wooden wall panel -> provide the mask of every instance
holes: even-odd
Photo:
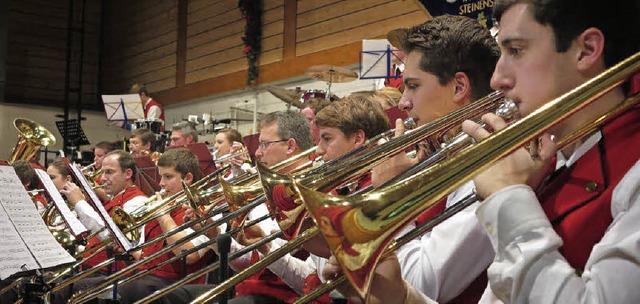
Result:
[[[106,81],[121,89],[134,80],[153,84],[159,100],[166,104],[243,88],[246,84],[247,60],[243,54],[244,46],[241,39],[244,34],[245,21],[238,8],[238,0],[188,0],[182,8],[184,13],[179,21],[177,3],[186,0],[135,1],[121,14],[116,13],[124,4],[125,0],[116,0],[110,3],[109,17],[115,22],[115,15],[125,20],[112,27],[105,40],[110,41],[113,47],[105,56],[107,62],[118,63],[108,71],[102,71]],[[260,57],[260,71],[259,84],[302,75],[309,66],[320,64],[348,65],[357,63],[362,39],[382,38],[391,29],[410,26],[426,20],[427,15],[414,1],[394,0],[264,0],[262,53]],[[153,14],[147,14],[147,18],[139,18],[134,12],[145,11],[144,7],[153,7]]]
[[[298,0],[297,9],[298,7],[298,14],[302,14],[307,12],[312,11],[331,5],[341,2],[347,2],[347,0]]]
[[[423,11],[418,10],[415,6],[407,5],[407,1],[365,0],[352,1],[338,2],[298,15],[297,45],[296,54],[303,55],[340,46],[352,42],[384,36],[389,30],[400,27],[405,27],[417,24],[427,19]],[[343,12],[338,17],[334,12]]]
[[[65,83],[67,60],[67,45],[69,1],[22,0],[24,1],[10,1],[8,18],[7,65],[7,77],[5,95],[5,101],[60,107],[64,104],[65,96]],[[85,18],[81,28],[84,32],[84,54],[81,81],[82,94],[79,100],[85,109],[95,109],[98,105],[96,97],[97,85],[98,43],[100,34],[101,14],[101,6],[99,1],[87,1],[85,8]],[[78,79],[78,65],[73,64],[70,76],[73,81]],[[78,1],[73,3],[78,17],[81,3]],[[80,47],[78,43],[73,49],[79,51]]]
[[[177,38],[177,9],[178,0],[140,1],[129,1],[119,0],[110,2],[106,15],[108,19],[105,23],[105,41],[103,67],[103,93],[117,93],[126,92],[130,84],[134,82],[145,82],[150,92],[155,92],[170,89],[176,86]]]
[[[244,35],[245,21],[237,7],[237,0],[220,0],[209,5],[199,2],[195,2],[193,8],[190,3],[188,22],[185,83],[192,83],[247,69],[247,64],[243,51],[244,47],[242,40]],[[282,60],[284,19],[284,0],[265,1],[263,16],[263,33],[261,63],[264,64]]]

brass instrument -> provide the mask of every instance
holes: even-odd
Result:
[[[393,237],[404,224],[416,217],[449,193],[490,166],[495,161],[507,155],[516,149],[535,139],[547,129],[565,119],[620,84],[640,70],[640,52],[629,58],[567,93],[547,103],[532,113],[486,139],[476,144],[471,145],[457,154],[396,183],[367,194],[347,198],[326,195],[312,190],[300,183],[294,182],[306,207],[323,232],[331,250],[340,263],[346,276],[362,297],[367,293],[371,274],[383,250],[392,241]],[[563,139],[561,144],[565,145],[568,141],[583,137],[593,131],[600,124],[637,103],[640,98],[640,93],[628,98],[616,108],[596,119],[597,125],[591,122],[579,129],[568,139]],[[329,218],[340,218],[345,231],[336,231],[334,223],[326,220],[330,212],[334,214]],[[357,252],[345,253],[345,246]],[[342,215],[335,216],[336,211]]]
[[[318,226],[310,228],[292,241],[298,245],[299,238],[307,238],[321,230],[333,253],[337,258],[346,276],[362,297],[368,292],[371,275],[377,262],[400,228],[436,203],[442,198],[488,167],[495,161],[536,138],[548,128],[558,123],[615,87],[640,70],[640,52],[586,83],[543,106],[533,113],[479,143],[469,146],[455,155],[395,183],[366,194],[347,197],[339,197],[328,195],[314,189],[318,185],[326,182],[324,175],[320,175],[311,183],[295,179],[293,183],[305,206]],[[236,284],[258,269],[262,268],[288,252],[277,250],[262,260],[197,298],[193,303],[203,303],[219,295],[225,290]],[[579,138],[592,131],[609,118],[637,103],[640,99],[640,94],[626,100],[610,113],[598,118],[595,122],[581,128],[571,139]],[[343,231],[336,231],[333,219],[339,220]],[[371,158],[362,158],[358,163],[369,163]],[[455,141],[472,142],[461,137],[455,137]],[[342,168],[345,172],[352,167],[347,166]],[[344,252],[348,246],[350,253]]]
[[[145,206],[153,200],[149,200],[143,208],[133,213],[132,217],[134,221],[125,222],[125,224],[132,222],[135,223],[123,231],[126,233],[133,229],[136,229],[153,219],[172,210],[179,205],[175,205],[162,211],[154,215],[152,210],[147,209]],[[221,171],[217,170],[192,184],[192,188],[196,188],[199,192],[198,195],[203,197],[219,195],[222,193],[220,184],[208,189],[201,190],[213,180]],[[111,242],[111,239],[106,239],[89,250],[94,250],[90,256],[59,272],[47,283],[53,283],[79,266],[85,261],[104,249],[105,245]],[[88,276],[92,273],[110,264],[113,260],[108,260],[92,268],[77,275],[70,279],[57,284],[53,291],[54,292],[79,280]],[[316,148],[310,148],[302,153],[275,165],[271,168],[276,169],[287,168],[298,161],[308,157]],[[207,216],[211,216],[224,210],[225,206],[211,210],[216,205],[213,203],[209,205]],[[257,179],[257,174],[253,174],[239,179],[238,183],[241,183]],[[259,200],[249,205],[247,208],[242,208],[237,212],[240,213],[254,207],[263,202]],[[172,199],[177,199],[182,193],[182,191],[162,200],[170,203]],[[182,230],[186,223],[178,227],[174,230]],[[76,255],[76,258],[81,257],[84,252]],[[168,233],[158,237],[165,237],[169,235]],[[233,218],[236,214],[230,213]],[[148,239],[147,244],[152,241]],[[138,247],[145,246],[140,244]],[[177,232],[171,231],[172,234]],[[155,206],[160,206],[160,203]],[[135,217],[139,218],[137,221]]]
[[[237,226],[234,230],[238,231],[244,228],[243,224],[247,213],[252,209],[265,201],[265,197],[262,193],[262,187],[257,182],[257,175],[253,174],[250,179],[249,177],[239,181],[234,185],[224,179],[220,179],[220,186],[224,195],[231,212],[223,217],[238,222]],[[316,149],[311,148],[298,155],[273,166],[272,169],[286,168],[307,157]],[[281,237],[280,232],[269,236],[263,242],[269,241],[277,237]],[[293,169],[298,170],[308,167],[313,162],[307,162]],[[218,268],[216,265],[206,267],[207,271],[198,273],[205,273],[212,270],[210,267]],[[249,248],[256,248],[261,244],[254,244]],[[250,225],[257,223],[262,219],[253,221]],[[198,276],[194,274],[189,278],[194,278]],[[118,284],[128,282],[128,280],[124,280]],[[263,217],[265,219],[272,215],[271,214]],[[197,200],[197,197],[189,200]],[[116,279],[122,277],[117,275]],[[185,283],[191,280],[184,280]],[[205,230],[208,228],[203,228],[200,230]],[[109,283],[103,283],[104,286]],[[111,280],[106,282],[113,282]]]
[[[16,144],[8,161],[12,163],[18,160],[30,160],[42,146],[50,146],[55,145],[56,140],[52,133],[41,125],[25,118],[16,118],[14,121],[14,125],[18,132],[18,139]]]
[[[242,146],[239,150],[220,156],[217,155],[217,150],[212,153],[213,160],[215,163],[217,167],[221,167],[222,163],[236,157],[240,156],[244,156],[245,160],[249,160],[250,159],[249,154],[247,149],[243,144]]]
[[[81,172],[90,172],[94,171],[94,168],[96,164],[96,162],[93,162],[81,169]]]
[[[192,237],[196,237],[217,226],[233,218],[236,214],[230,213],[223,216],[223,217],[213,222],[207,224],[193,234],[187,236],[183,238],[155,253],[146,257],[142,260],[137,261],[123,269],[105,278],[101,283],[94,286],[75,295],[70,299],[70,303],[84,303],[101,294],[108,289],[110,285],[117,281],[118,286],[126,284],[145,275],[150,272],[158,268],[182,258],[211,244],[215,243],[215,239],[200,245],[173,257],[168,260],[154,265],[140,272],[136,272],[125,278],[122,278],[137,268],[143,265],[153,261],[158,257],[172,249],[185,243],[190,241]],[[185,280],[184,284],[218,267],[220,263],[216,263],[199,270],[195,273],[186,276],[191,279]],[[261,199],[238,210],[240,213],[245,212],[264,202]],[[269,214],[248,223],[247,226],[254,225],[263,220],[269,217]],[[260,244],[247,247],[243,252],[247,252],[260,245]],[[244,228],[237,227],[228,233],[235,233]],[[179,228],[185,225],[190,225],[200,220],[196,219],[191,222],[183,224]],[[166,238],[167,232],[156,239],[162,240]],[[205,218],[213,217],[214,213],[206,214]]]
[[[320,226],[311,227],[298,236],[297,230],[293,236],[291,230],[287,231],[294,224],[298,225],[294,228],[299,229],[304,218],[304,206],[300,205],[293,210],[285,211],[292,217],[284,218],[277,218],[282,214],[275,214],[285,236],[290,239],[288,243],[232,277],[199,297],[193,302],[202,303],[218,296],[223,292],[237,284],[260,269],[265,267],[298,247],[308,240],[318,235],[324,227]],[[292,177],[271,172],[262,166],[258,165],[258,170],[261,176],[266,193],[273,193],[273,189],[266,188],[285,185],[291,187],[311,181],[314,175],[310,173],[316,169],[305,172],[306,177],[298,179],[294,176]],[[350,181],[362,173],[357,170],[367,171],[370,160],[351,156],[341,163],[351,163],[355,157],[359,162],[355,165],[356,169],[352,167],[337,169],[334,163],[332,169],[347,173],[340,175]],[[334,180],[334,174],[322,166],[316,171],[324,171],[328,174],[316,173],[325,180],[309,183],[311,188],[321,193],[328,190],[338,183],[344,184],[343,180]],[[386,149],[385,152],[390,150],[397,154],[405,149],[407,140],[400,137],[391,141],[355,154],[354,155],[366,154],[375,150]],[[514,103],[501,101],[501,105],[496,111],[506,116],[513,116]],[[439,138],[450,131],[450,122],[445,121],[446,129],[441,126],[434,126],[435,132],[429,132],[430,137],[425,137],[433,139],[434,133]],[[486,106],[486,102],[493,104],[497,101],[502,99],[500,94],[494,94],[478,102]],[[415,133],[403,135],[424,139],[426,134]],[[370,155],[380,160],[379,153],[371,153]],[[466,115],[458,115],[454,118],[459,120],[461,116],[470,117],[468,112]],[[322,193],[330,198],[334,196]],[[480,114],[472,111],[474,116]],[[504,107],[510,111],[503,111]],[[295,192],[289,196],[295,196]],[[474,109],[478,108],[477,103]],[[397,145],[405,145],[400,147]]]
[[[353,181],[387,159],[401,152],[410,147],[420,144],[433,151],[452,136],[450,134],[459,132],[461,123],[466,119],[474,119],[488,112],[496,110],[502,103],[503,95],[497,91],[483,98],[427,124],[414,129],[410,132],[379,145],[378,140],[382,138],[388,138],[394,134],[393,129],[368,140],[366,144],[322,165],[322,166],[290,176],[276,173],[258,165],[258,169],[269,205],[272,210],[276,210],[276,219],[288,239],[296,238],[302,223],[307,211],[301,204],[293,187],[291,180],[295,180],[316,190],[324,192]],[[278,200],[274,200],[273,193],[276,188],[286,193],[298,206],[291,210],[287,210],[278,205]]]
[[[160,251],[149,256],[142,260],[137,261],[123,269],[122,269],[106,278],[103,282],[113,282],[123,275],[128,273],[140,266],[154,260],[161,255],[171,250],[177,246],[180,246],[190,240],[190,236],[181,239],[174,243],[165,247]],[[89,269],[76,274],[71,278],[55,285],[50,292],[54,293],[59,291],[63,288],[89,276],[93,273],[114,262],[116,258],[112,258],[98,264]],[[163,241],[167,238],[192,226],[198,222],[193,220],[164,233],[153,239],[147,241],[143,244],[138,244],[132,251],[140,250],[152,243]],[[73,301],[83,297],[83,295],[101,287],[100,285],[97,285],[74,296]],[[225,205],[215,209],[211,214],[206,215],[206,219],[210,217],[227,209]],[[70,273],[73,268],[83,264],[79,262],[64,270],[64,273]],[[207,224],[212,226],[220,224],[226,218],[224,218],[213,223]],[[194,237],[204,233],[205,228],[195,232]],[[163,265],[154,265],[154,269]],[[47,282],[51,284],[54,280]]]
[[[56,285],[53,291],[54,292],[79,280],[86,277],[92,273],[105,266],[110,264],[110,261],[106,261],[87,271],[85,271],[75,276],[71,279]],[[273,166],[272,168],[275,169],[287,168],[299,161],[309,156],[316,148],[311,148],[298,155]],[[254,207],[265,202],[263,196],[262,199],[258,199],[251,203],[239,209],[235,212],[227,214],[222,218],[225,220],[247,212]],[[140,210],[140,212],[135,212],[134,215],[139,215],[141,220],[131,227],[135,228],[139,227],[141,222],[148,221],[150,214],[154,213],[153,211],[145,210]],[[216,195],[221,194],[221,185],[216,185],[210,189],[202,190],[198,193],[199,196]],[[110,282],[117,280],[126,273],[130,272],[132,268],[127,267],[126,270],[118,271],[120,272],[107,280]],[[238,183],[244,183],[257,180],[257,174],[253,174],[239,180]],[[192,185],[192,187],[203,187],[209,183],[209,179],[205,177]],[[207,217],[213,216],[226,208],[226,206],[216,208],[205,216]],[[92,291],[82,294],[90,294],[86,296],[78,295],[74,298],[83,301],[87,298],[90,298]],[[149,240],[144,244],[139,245],[138,248],[142,247],[155,240]],[[208,224],[199,231],[205,231],[212,224]],[[166,233],[158,237],[158,239],[167,237],[169,233]],[[104,247],[107,241],[104,241],[96,247]],[[178,230],[189,223],[186,223],[173,230]],[[140,261],[140,265],[136,262],[136,267],[147,262]],[[211,176],[216,176],[218,171],[208,175]],[[80,262],[71,267],[77,267],[83,262]],[[65,270],[64,273],[69,273],[71,268]],[[166,252],[165,249],[169,249],[174,247],[164,248],[162,252]],[[167,198],[162,201],[170,201],[170,198]],[[171,211],[163,210],[163,214]],[[202,220],[195,219],[194,221],[198,222]],[[172,230],[170,233],[176,233]],[[205,182],[201,182],[204,180],[208,180]],[[210,206],[214,206],[213,202]],[[180,245],[184,242],[180,241]],[[220,223],[220,220],[215,222]],[[94,291],[96,288],[92,288]],[[189,240],[184,240],[185,242]]]

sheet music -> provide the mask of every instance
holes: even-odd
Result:
[[[11,275],[16,273],[22,271],[20,267],[25,264],[30,269],[35,269],[39,268],[37,263],[20,237],[4,208],[0,206],[0,235],[2,247],[0,245],[0,280],[4,280]]]
[[[82,224],[75,214],[72,212],[55,186],[49,175],[42,169],[35,169],[35,171],[47,192],[53,201],[57,209],[68,225],[71,230],[72,234],[77,237],[83,233],[88,231],[86,227]]]
[[[78,167],[74,166],[69,166],[74,172],[74,174],[81,184],[81,187],[88,193],[89,199],[93,202],[92,206],[97,209],[97,211],[101,216],[105,222],[107,228],[115,237],[119,243],[125,251],[129,251],[132,247],[132,245],[107,212],[99,199],[95,193],[91,188],[87,180]]]
[[[25,264],[28,269],[48,268],[66,263],[72,263],[76,261],[62,247],[54,238],[45,225],[24,187],[17,176],[13,167],[7,166],[0,166],[0,186],[4,189],[0,193],[0,222],[1,229],[0,233],[2,237],[0,249],[0,277],[4,279],[11,274],[21,271],[20,267]]]
[[[144,119],[144,111],[142,107],[142,102],[138,94],[127,94],[123,95],[102,95],[102,99],[104,104],[108,121],[121,121],[125,119],[125,114],[128,121],[129,120]]]
[[[364,39],[362,42],[362,49],[361,68],[362,74],[361,78],[384,78],[389,77],[389,68],[387,65],[387,60],[392,58],[393,54],[387,52],[391,45],[389,41],[385,39]]]

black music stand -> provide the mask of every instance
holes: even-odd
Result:
[[[184,146],[179,146],[167,147],[167,150],[178,148],[188,148],[191,152],[195,154],[198,159],[202,176],[205,176],[215,171],[216,169],[215,163],[211,154],[211,153],[205,143],[195,143]]]
[[[149,156],[142,156],[140,157],[135,157],[134,162],[137,168],[135,183],[147,196],[151,196],[161,189],[159,184],[160,180],[160,176],[158,168]]]
[[[75,158],[75,151],[79,150],[79,147],[83,145],[89,145],[90,143],[82,129],[80,124],[78,120],[74,119],[70,120],[57,121],[55,122],[59,132],[62,136],[65,143],[71,152],[70,154]],[[69,151],[65,151],[66,154]]]

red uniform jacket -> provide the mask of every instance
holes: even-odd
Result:
[[[263,295],[275,298],[288,303],[294,302],[293,301],[300,296],[284,282],[283,282],[281,278],[274,274],[269,269],[265,268],[237,285],[235,289],[236,291],[236,297],[247,295]],[[310,255],[304,250],[298,250],[293,256],[302,260],[305,260]],[[254,251],[251,258],[253,263],[257,262],[259,258],[258,252]]]
[[[157,106],[160,107],[161,111],[160,119],[163,121],[165,120],[164,111],[163,106],[152,98],[150,98],[149,102],[145,105],[144,112],[145,118],[149,117],[148,116],[149,109],[153,106]]]
[[[197,263],[191,265],[187,265],[186,270],[181,259],[156,269],[151,272],[151,273],[160,277],[171,279],[179,279],[184,276],[202,268],[206,265],[207,259],[202,257]],[[148,241],[160,235],[164,232],[159,224],[156,220],[154,220],[145,225],[145,241]],[[165,242],[159,241],[143,248],[141,258],[146,257],[159,251],[163,248]],[[167,260],[175,256],[170,250],[169,252],[165,253],[153,261],[142,266],[141,270]],[[178,226],[183,224],[184,209],[180,208],[171,212],[171,216]],[[205,283],[205,276],[202,276],[191,282],[201,284]]]
[[[103,203],[105,209],[109,214],[114,207],[118,206],[122,207],[125,203],[137,196],[146,196],[137,186],[133,186],[125,189],[123,193],[116,195],[114,198]],[[108,259],[105,251],[103,250],[83,264],[83,267],[92,267]],[[93,237],[88,241],[87,248],[91,248],[101,242],[99,238]],[[121,263],[118,265],[118,269],[122,269],[125,265]],[[93,251],[89,251],[85,256],[89,255]],[[107,271],[106,267],[104,270]]]
[[[563,242],[560,252],[570,264],[580,272],[584,267],[594,245],[601,239],[612,221],[611,208],[611,199],[613,190],[626,173],[640,158],[640,149],[638,145],[640,138],[640,107],[636,107],[621,115],[601,128],[602,138],[598,144],[593,147],[572,166],[560,172],[543,190],[539,195],[542,207],[558,235],[562,238]]]

